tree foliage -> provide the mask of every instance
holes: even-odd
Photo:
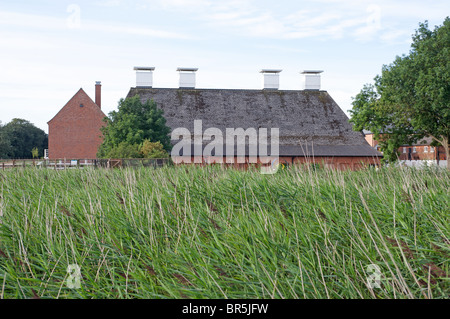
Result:
[[[33,159],[37,158],[39,156],[39,152],[37,147],[34,147],[31,151],[31,152]]]
[[[162,145],[162,149],[167,153],[171,148],[170,135],[170,128],[166,125],[166,121],[163,115],[163,111],[157,108],[156,103],[152,100],[142,103],[138,95],[131,98],[123,99],[119,100],[118,110],[110,112],[108,117],[105,118],[106,126],[101,129],[104,137],[103,142],[98,151],[98,156],[102,158],[137,158],[145,156],[141,152],[142,145],[147,141],[154,143],[158,142]]]
[[[15,118],[5,125],[0,127],[0,158],[31,158],[33,148],[37,148],[37,156],[43,156],[44,149],[48,148],[48,136],[44,131],[38,128],[28,121],[27,120]]]
[[[3,128],[1,121],[0,122],[0,158],[9,158],[11,151],[11,145],[9,140]]]
[[[127,142],[122,142],[117,146],[111,149],[105,154],[104,158],[165,158],[169,157],[168,151],[164,150],[163,145],[159,142],[151,142],[147,139],[141,144],[130,144]]]
[[[386,158],[391,161],[397,159],[397,151],[400,145],[414,143],[426,136],[432,137],[435,146],[442,145],[446,151],[448,167],[450,168],[449,151],[450,121],[450,18],[447,17],[442,26],[436,26],[434,30],[430,30],[427,21],[419,24],[419,28],[412,37],[411,49],[408,55],[398,56],[393,63],[383,66],[381,75],[375,77],[375,85],[367,84],[353,100],[352,119],[350,120],[354,125],[355,130],[367,129],[374,133],[374,137],[378,139],[382,150]]]
[[[139,144],[130,144],[126,142],[120,142],[118,145],[110,149],[109,152],[103,157],[112,158],[140,158],[143,156],[141,156]]]
[[[166,158],[168,157],[168,153],[164,148],[162,144],[159,141],[155,142],[151,142],[148,140],[144,140],[143,144],[141,145],[140,150],[141,155],[145,158]]]

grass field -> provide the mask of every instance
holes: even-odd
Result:
[[[445,170],[387,168],[354,172],[284,168],[273,175],[263,175],[256,171],[225,170],[219,167],[165,167],[160,169],[76,169],[72,170],[20,169],[0,171],[0,298],[295,298],[450,298],[450,268],[450,172]],[[81,276],[77,283],[77,265]]]

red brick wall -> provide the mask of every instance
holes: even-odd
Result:
[[[371,147],[374,147],[379,144],[378,143],[374,138],[374,134],[369,134],[365,135],[365,138],[368,143]]]
[[[439,153],[440,160],[445,160],[445,151],[442,146],[438,147],[432,147],[428,145],[418,145],[416,146],[404,146],[400,147],[398,151],[400,160],[436,160],[438,155],[438,149]],[[406,153],[403,153],[403,148],[405,148]],[[411,158],[409,158],[409,152],[411,152]],[[414,153],[414,147],[416,148]]]
[[[322,167],[333,169],[346,170],[358,170],[371,165],[380,166],[380,161],[378,158],[366,157],[294,157],[289,156],[289,157],[279,157],[279,163],[290,165],[303,165],[318,164]],[[234,163],[229,163],[233,166],[237,168],[241,167],[244,168],[248,166],[249,159],[246,157],[246,163],[238,163],[236,156],[234,159]],[[186,160],[190,157],[183,157],[179,156],[171,158],[175,164],[180,164],[184,160]],[[207,163],[212,163],[217,161],[225,163],[226,159],[214,158],[210,158]],[[191,157],[191,163],[194,163],[194,157]],[[257,162],[260,163],[259,159]]]
[[[101,110],[81,88],[74,96],[57,114],[53,119],[48,122],[49,126],[49,159],[59,159],[63,158],[70,159],[91,159],[96,158],[97,150],[102,141],[100,128],[105,124],[102,119],[106,116]],[[79,107],[81,103],[84,107]]]
[[[319,164],[321,166],[327,168],[345,170],[349,169],[352,170],[358,170],[371,165],[380,166],[380,159],[376,158],[368,157],[354,157],[316,157],[312,158],[298,157],[294,158],[294,164],[297,165]],[[287,159],[286,162],[288,163],[293,162]],[[279,161],[282,162],[282,157]]]

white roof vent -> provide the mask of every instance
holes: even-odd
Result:
[[[305,70],[300,73],[303,74],[303,82],[302,89],[305,90],[320,90],[321,86],[321,81],[320,74],[324,71],[318,70]]]
[[[147,88],[152,88],[153,84],[153,72],[155,69],[155,67],[133,67],[136,72],[136,87]]]
[[[191,88],[189,89],[195,88],[196,82],[195,72],[199,69],[197,68],[182,68],[181,67],[177,68],[177,70],[180,74],[179,81],[179,88]]]
[[[263,73],[264,77],[263,89],[276,90],[280,89],[279,88],[279,73],[283,70],[275,69],[262,69],[259,73]]]

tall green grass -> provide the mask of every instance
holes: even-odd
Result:
[[[450,172],[443,170],[386,169],[349,172],[293,168],[280,170],[275,175],[263,175],[255,170],[241,171],[216,167],[176,167],[111,170],[80,169],[60,171],[40,169],[18,169],[0,172],[0,298],[448,298],[450,290],[449,274],[450,242],[449,228],[450,208]],[[75,264],[81,268],[81,285],[79,289],[70,288],[68,266]],[[368,265],[376,265],[380,269],[381,282],[379,287],[370,287],[368,279],[375,275]]]

